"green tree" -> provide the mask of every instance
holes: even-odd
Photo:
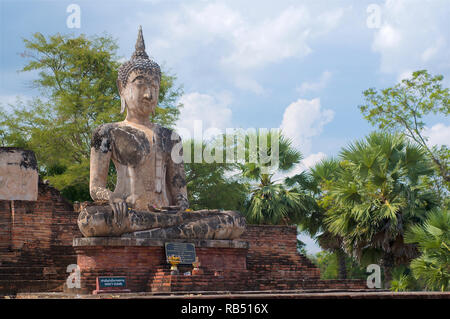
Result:
[[[411,290],[411,277],[407,274],[405,274],[404,267],[398,267],[392,270],[392,279],[390,283],[390,290],[396,292],[408,291]]]
[[[411,270],[409,265],[401,265],[394,268],[392,272],[392,279],[390,283],[390,290],[395,292],[408,291],[419,291],[424,289],[424,285],[420,280],[416,280],[412,274]]]
[[[322,251],[316,254],[316,263],[320,270],[321,275],[321,279],[342,279],[340,275],[341,270],[340,269],[341,265],[339,259],[339,257],[336,252]],[[365,272],[365,269],[359,266],[355,259],[349,256],[345,255],[346,274],[348,274],[347,278],[356,279],[365,279],[367,276]]]
[[[429,212],[423,225],[411,225],[405,235],[405,241],[409,243],[417,243],[421,255],[412,261],[410,266],[412,270],[414,277],[419,280],[424,281],[428,289],[445,291],[449,289],[450,285],[450,215],[447,209],[441,208]]]
[[[246,150],[245,163],[240,164],[240,168],[244,177],[251,181],[256,182],[251,188],[251,194],[247,209],[245,211],[245,216],[248,222],[258,224],[298,224],[308,209],[306,196],[289,187],[285,184],[281,182],[272,180],[276,172],[287,172],[300,162],[302,158],[301,152],[292,147],[292,142],[278,131],[270,131],[268,132],[258,132],[255,137],[250,134],[245,135],[243,141]],[[258,142],[255,150],[257,157],[257,162],[250,161],[252,149],[249,146],[251,139]],[[264,160],[264,154],[272,155],[275,151],[275,147],[278,147],[278,161],[268,161]],[[265,144],[262,139],[267,141],[267,147],[265,151],[261,146]],[[272,145],[272,140],[276,141],[278,145]]]
[[[338,178],[330,184],[329,196],[328,200],[331,204],[325,219],[327,229],[335,235],[341,236],[347,250],[363,261],[380,262],[384,271],[386,287],[391,280],[391,269],[396,265],[408,263],[411,259],[417,256],[416,246],[404,242],[404,230],[411,225],[422,222],[425,217],[426,212],[437,206],[438,202],[433,192],[426,188],[422,182],[422,178],[433,173],[433,169],[424,149],[419,145],[411,142],[401,135],[394,135],[383,132],[376,132],[369,135],[365,140],[357,141],[341,151],[339,165]]]
[[[46,37],[40,33],[35,33],[31,39],[24,40],[27,51],[21,55],[29,61],[21,71],[37,71],[39,76],[31,83],[40,91],[40,97],[33,98],[28,104],[20,102],[9,106],[10,110],[0,109],[0,132],[3,146],[23,147],[34,151],[37,157],[41,176],[45,177],[70,200],[89,200],[89,163],[91,134],[94,128],[103,123],[120,121],[125,117],[119,113],[120,101],[116,85],[118,62],[116,41],[108,36],[98,36],[88,37],[81,35],[77,37],[58,34]],[[181,93],[181,89],[175,87],[176,77],[163,73],[162,77],[158,107],[153,121],[169,126],[174,123],[179,113],[179,105],[174,101]],[[110,170],[109,183],[114,184],[114,170],[113,165]]]
[[[347,262],[348,258],[343,246],[343,241],[341,237],[333,234],[329,231],[324,223],[326,212],[330,205],[328,198],[328,186],[338,177],[336,173],[339,169],[339,165],[337,161],[333,159],[325,159],[318,163],[308,172],[304,172],[291,178],[286,179],[287,185],[296,185],[298,191],[307,193],[312,201],[309,205],[309,210],[304,216],[300,224],[300,229],[316,239],[317,243],[324,249],[332,253],[337,258],[338,264],[338,279],[346,279],[348,274],[347,270],[348,266]]]
[[[359,107],[364,116],[371,124],[376,125],[381,129],[393,130],[402,132],[424,148],[433,161],[440,175],[447,185],[450,181],[449,164],[449,149],[446,147],[429,147],[426,142],[428,140],[423,131],[425,126],[424,117],[431,113],[446,116],[450,115],[450,89],[442,87],[443,75],[432,76],[425,70],[414,72],[410,78],[404,79],[397,85],[379,91],[373,88],[364,91],[365,103]]]
[[[295,176],[285,178],[284,183],[291,191],[294,191],[302,195],[303,205],[307,209],[300,215],[301,219],[298,226],[301,232],[304,232],[310,236],[313,237],[322,230],[323,209],[318,204],[317,200],[320,196],[320,191],[321,189],[318,181],[313,174],[307,171],[304,171],[299,174],[293,175]]]
[[[194,163],[194,151],[199,150],[203,153],[208,146],[205,142],[200,145],[194,145],[200,143],[193,140],[187,140],[183,142],[185,155],[187,148],[191,148],[191,159],[185,162],[186,179],[190,208],[194,210],[205,209],[213,209],[236,210],[241,211],[244,209],[248,194],[249,185],[245,182],[233,176],[233,174],[238,168],[237,163],[227,163],[223,161],[208,163],[203,159],[200,163]]]

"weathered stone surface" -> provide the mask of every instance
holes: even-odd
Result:
[[[78,222],[78,226],[85,237],[124,236],[138,238],[162,238],[166,239],[173,238],[207,239],[234,239],[239,237],[245,230],[246,223],[244,218],[237,212],[233,211],[203,210],[190,212],[186,211],[169,211],[157,212],[139,211],[129,208],[119,220],[116,213],[109,204],[105,205],[91,205],[83,206],[79,215]]]
[[[38,194],[38,179],[37,164],[35,156],[32,151],[9,147],[0,147],[0,200],[17,200],[36,201]]]
[[[145,52],[145,47],[142,32],[140,28],[135,52],[131,60],[127,62],[119,69],[118,88],[121,99],[122,109],[127,109],[126,119],[121,122],[104,124],[95,129],[91,143],[90,172],[90,195],[95,202],[109,203],[105,205],[84,206],[81,210],[78,222],[79,227],[84,236],[89,237],[120,236],[127,233],[139,232],[133,237],[146,238],[236,239],[245,231],[246,222],[239,212],[213,210],[205,211],[187,212],[188,202],[181,138],[173,131],[151,122],[150,117],[155,111],[158,101],[160,82],[160,77],[154,62],[150,60]],[[115,166],[117,173],[117,180],[114,192],[106,187],[108,174],[111,160]]]
[[[236,248],[249,249],[249,243],[245,241],[233,240],[196,240],[174,239],[169,240],[155,239],[130,238],[118,237],[92,237],[88,238],[73,238],[73,247],[92,246],[112,247],[115,246],[136,246],[159,247],[164,247],[166,242],[188,242],[194,244],[196,248],[204,247],[211,248]]]

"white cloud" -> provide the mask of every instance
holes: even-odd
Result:
[[[321,152],[310,154],[313,138],[319,136],[327,123],[331,122],[334,116],[334,111],[327,109],[322,109],[319,97],[311,100],[303,99],[299,99],[288,106],[284,112],[282,122],[280,127],[284,135],[291,139],[294,147],[301,151],[304,156],[303,160],[288,172],[274,174],[274,180],[281,182],[284,178],[293,176],[307,170],[326,157],[325,153]]]
[[[444,49],[445,49],[445,47],[446,41],[444,37],[439,37],[435,42],[434,44],[433,44],[429,47],[422,53],[421,58],[424,62],[427,62],[436,56],[439,52],[439,50]]]
[[[181,110],[179,119],[176,124],[176,129],[182,136],[184,138],[182,131],[187,130],[191,133],[190,137],[194,137],[194,125],[200,121],[203,131],[210,129],[216,129],[225,132],[225,128],[231,127],[232,110],[228,107],[231,102],[231,98],[229,94],[224,93],[220,94],[216,97],[211,95],[194,92],[191,93],[185,94],[180,98],[180,102],[185,106]]]
[[[161,56],[168,56],[175,60],[183,59],[189,55],[194,55],[203,54],[204,49],[213,47],[218,49],[222,56],[226,51],[221,50],[229,44],[235,30],[240,28],[244,24],[244,20],[239,12],[222,3],[197,3],[199,2],[188,5],[182,5],[176,10],[172,10],[157,16],[150,15],[146,13],[141,13],[139,19],[148,21],[150,30],[155,25],[165,25],[160,31],[158,36],[152,39],[151,42],[157,53],[161,51]]]
[[[263,87],[255,80],[249,76],[247,75],[237,75],[235,78],[234,82],[237,87],[244,90],[248,90],[256,94],[260,95],[264,93],[265,91]]]
[[[304,57],[312,52],[308,42],[313,39],[328,32],[336,27],[341,19],[344,11],[340,9],[323,13],[318,15],[313,14],[306,6],[288,7],[274,18],[264,20],[262,23],[253,25],[243,24],[239,27],[233,30],[231,40],[233,44],[234,48],[231,55],[224,57],[222,62],[227,66],[231,65],[240,69],[248,69],[257,68],[292,57]]]
[[[399,44],[402,39],[402,35],[398,29],[388,24],[384,24],[376,34],[373,45],[374,50],[384,50],[393,49],[397,48]]]
[[[320,152],[318,153],[310,154],[310,155],[303,159],[301,163],[300,164],[303,169],[303,170],[307,170],[311,168],[316,164],[322,160],[326,157],[326,154],[322,152]]]
[[[256,79],[253,72],[273,63],[278,63],[288,58],[300,58],[309,54],[314,50],[309,46],[313,40],[328,33],[337,27],[342,20],[345,10],[340,8],[318,11],[314,6],[298,5],[262,14],[257,20],[236,5],[214,2],[198,2],[191,5],[182,5],[179,10],[146,19],[149,25],[157,19],[164,26],[156,37],[150,40],[155,50],[155,54],[170,59],[173,66],[174,61],[180,62],[190,57],[203,63],[208,63],[208,67],[218,69],[239,88],[261,94],[263,89]],[[146,13],[138,17],[143,21]],[[200,58],[207,56],[207,60]]]
[[[381,71],[386,73],[399,74],[412,70],[416,70],[425,68],[435,72],[440,72],[444,69],[450,68],[450,46],[447,40],[448,38],[450,7],[447,0],[386,0],[381,7],[381,27],[376,29],[372,45],[372,50],[381,54]]]
[[[448,126],[442,123],[437,123],[439,124],[436,124],[430,128],[425,128],[423,132],[424,137],[425,136],[429,138],[428,139],[427,144],[430,146],[439,145],[437,146],[444,145],[450,146],[450,126]]]
[[[312,140],[313,137],[320,135],[325,124],[331,122],[334,117],[334,112],[329,109],[323,109],[321,106],[319,97],[311,100],[303,99],[299,99],[288,106],[284,112],[282,122],[280,127],[286,136],[292,139],[295,147],[296,147],[305,155],[309,154],[311,150]]]
[[[304,94],[308,92],[317,92],[325,88],[328,84],[332,76],[332,73],[328,71],[324,71],[317,82],[303,82],[297,90],[300,94]]]

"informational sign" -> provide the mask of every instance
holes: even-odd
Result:
[[[126,288],[126,277],[97,277],[98,283],[98,289],[111,289],[109,288],[118,289],[116,288],[122,289]]]
[[[170,243],[165,243],[166,258],[167,258],[171,256],[176,256],[180,257],[180,264],[191,264],[196,261],[195,245],[191,243],[190,243],[168,242]]]

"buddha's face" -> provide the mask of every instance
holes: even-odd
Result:
[[[153,75],[146,72],[140,72],[137,70],[130,73],[126,86],[121,91],[121,95],[125,100],[127,107],[127,112],[137,116],[145,116],[147,117],[154,112],[158,102],[159,90],[159,79],[157,75]]]

